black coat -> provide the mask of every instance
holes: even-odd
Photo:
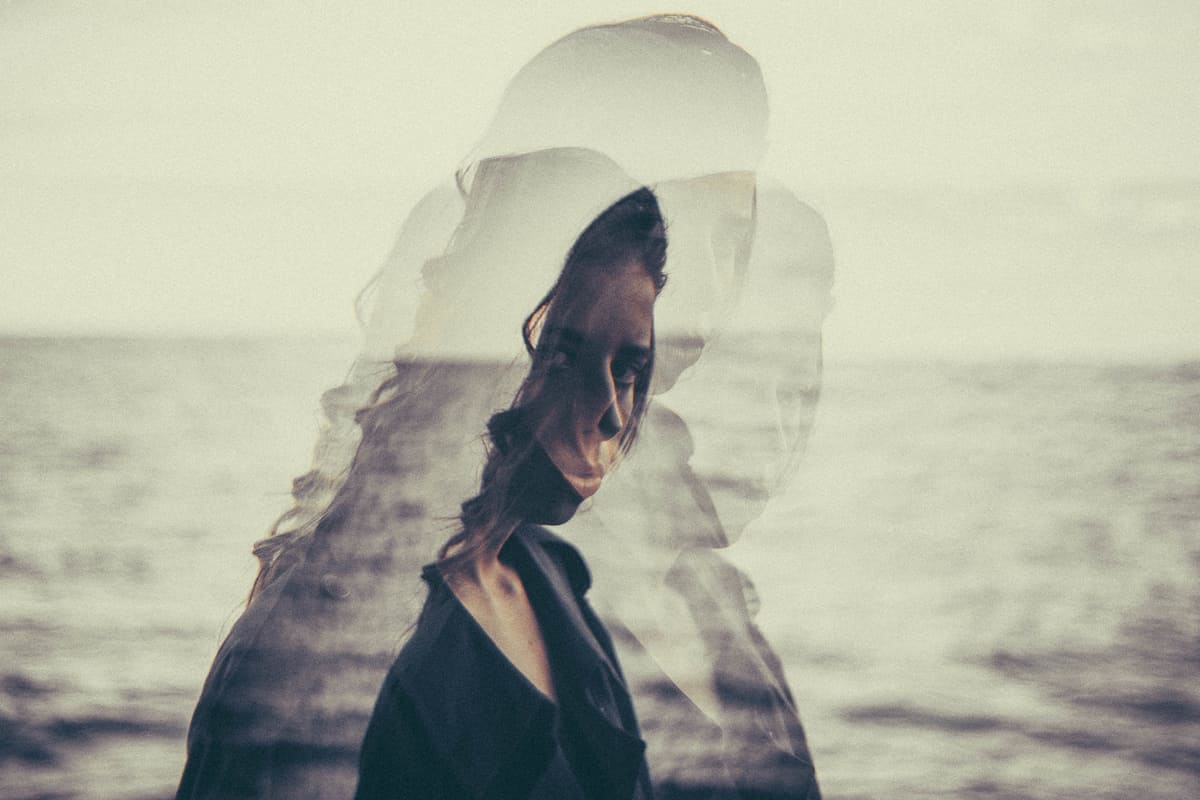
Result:
[[[555,680],[558,706],[536,689],[506,658],[431,567],[424,572],[431,589],[417,627],[387,675],[363,743],[357,797],[361,800],[388,798],[512,798],[648,800],[651,792],[642,743],[630,699],[608,634],[584,598],[591,576],[575,548],[542,528],[524,525],[514,533],[500,555],[519,572],[539,621]]]

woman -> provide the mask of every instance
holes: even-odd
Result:
[[[357,781],[360,747],[382,680],[427,596],[415,575],[436,554],[440,528],[479,487],[478,422],[509,403],[527,376],[514,333],[557,278],[562,259],[588,221],[639,184],[652,184],[671,231],[671,282],[655,305],[655,409],[640,426],[641,451],[570,524],[598,579],[590,598],[615,640],[643,727],[657,797],[733,797],[732,784],[762,797],[764,780],[775,796],[812,796],[812,763],[773,653],[754,628],[744,597],[749,580],[724,580],[730,570],[709,568],[740,523],[723,509],[760,470],[758,460],[719,459],[719,471],[692,469],[693,454],[761,454],[761,433],[774,429],[781,408],[744,402],[763,378],[777,373],[791,342],[750,360],[732,345],[734,372],[715,355],[751,255],[762,251],[755,168],[764,146],[767,101],[755,60],[701,19],[671,15],[582,28],[549,46],[515,77],[488,132],[451,182],[428,193],[406,218],[392,254],[359,307],[367,324],[362,350],[346,381],[322,397],[326,421],[310,472],[294,481],[295,506],[254,549],[263,563],[250,603],[223,643],[204,684],[188,734],[188,758],[178,798],[347,797]],[[750,693],[723,676],[753,677]],[[685,407],[676,399],[684,392],[707,402]]]
[[[563,523],[598,489],[604,474],[633,441],[649,390],[653,356],[653,304],[663,285],[666,242],[654,194],[643,188],[621,199],[592,222],[572,247],[557,282],[525,322],[522,333],[533,363],[510,409],[493,416],[488,425],[490,449],[478,494],[462,504],[461,529],[442,546],[437,562],[423,570],[430,591],[416,629],[388,674],[366,733],[361,758],[358,798],[496,796],[541,798],[650,797],[649,778],[633,712],[608,635],[583,598],[591,580],[580,556],[570,545],[537,525]]]

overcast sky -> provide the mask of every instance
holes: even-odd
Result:
[[[578,26],[665,10],[694,12],[711,20],[760,61],[772,105],[771,148],[764,167],[826,213],[838,250],[838,308],[829,324],[832,349],[856,354],[883,340],[913,352],[1146,355],[1197,352],[1200,332],[1188,309],[1200,298],[1200,46],[1200,3],[697,2],[674,8],[634,2],[521,4],[460,2],[266,3],[38,2],[0,2],[0,268],[0,333],[101,333],[352,332],[351,298],[382,260],[410,200],[450,174],[482,133],[510,76],[543,46]],[[1030,186],[1062,192],[1044,210],[1063,231],[1028,231]],[[998,222],[979,223],[993,192],[1010,198]],[[943,199],[922,215],[911,210],[913,198]],[[966,192],[978,216],[966,219],[957,199]],[[897,216],[879,198],[892,198],[907,209]]]

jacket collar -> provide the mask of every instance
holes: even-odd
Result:
[[[512,555],[515,566],[524,555],[532,568],[523,572],[527,592],[540,600],[548,612],[538,615],[543,635],[552,651],[556,677],[565,678],[559,701],[570,704],[585,730],[587,752],[581,757],[594,768],[576,776],[591,789],[590,795],[609,797],[634,797],[635,785],[643,772],[645,744],[638,736],[632,708],[619,668],[599,642],[599,637],[608,638],[583,596],[591,581],[577,550],[541,527],[522,528],[522,535],[513,537],[518,549]]]
[[[565,667],[579,680],[589,679],[597,669],[603,669],[609,679],[620,680],[617,668],[598,642],[591,623],[585,618],[583,609],[587,607],[584,595],[591,583],[590,575],[577,550],[561,538],[538,526],[522,526],[510,539],[511,552],[508,556],[526,583],[526,591],[549,606],[539,617],[543,635],[554,649],[555,665],[561,671]]]
[[[422,573],[431,590],[416,631],[405,649],[410,652],[399,678],[411,697],[437,751],[443,755],[461,785],[477,798],[506,795],[525,796],[555,753],[558,706],[533,686],[494,644],[430,564]],[[539,615],[544,635],[553,649],[556,672],[582,682],[586,708],[606,762],[613,770],[612,780],[632,788],[641,767],[644,745],[636,735],[623,729],[614,704],[603,707],[603,698],[625,691],[616,668],[595,639],[583,610],[582,592],[591,582],[585,565],[573,547],[544,529],[523,525],[505,543],[505,559],[511,559],[531,591],[550,604]]]

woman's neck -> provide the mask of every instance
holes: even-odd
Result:
[[[513,571],[501,559],[501,552],[520,524],[519,519],[501,519],[486,528],[468,531],[457,552],[448,553],[449,569],[443,571],[444,576],[454,585],[465,583],[473,584],[491,594],[495,591],[502,597],[509,593]]]
[[[505,536],[493,536],[466,561],[445,576],[447,585],[463,607],[511,663],[541,692],[553,701],[556,697],[548,656],[536,615],[527,594],[521,576],[514,567],[500,559],[501,548],[516,529],[514,524]]]

